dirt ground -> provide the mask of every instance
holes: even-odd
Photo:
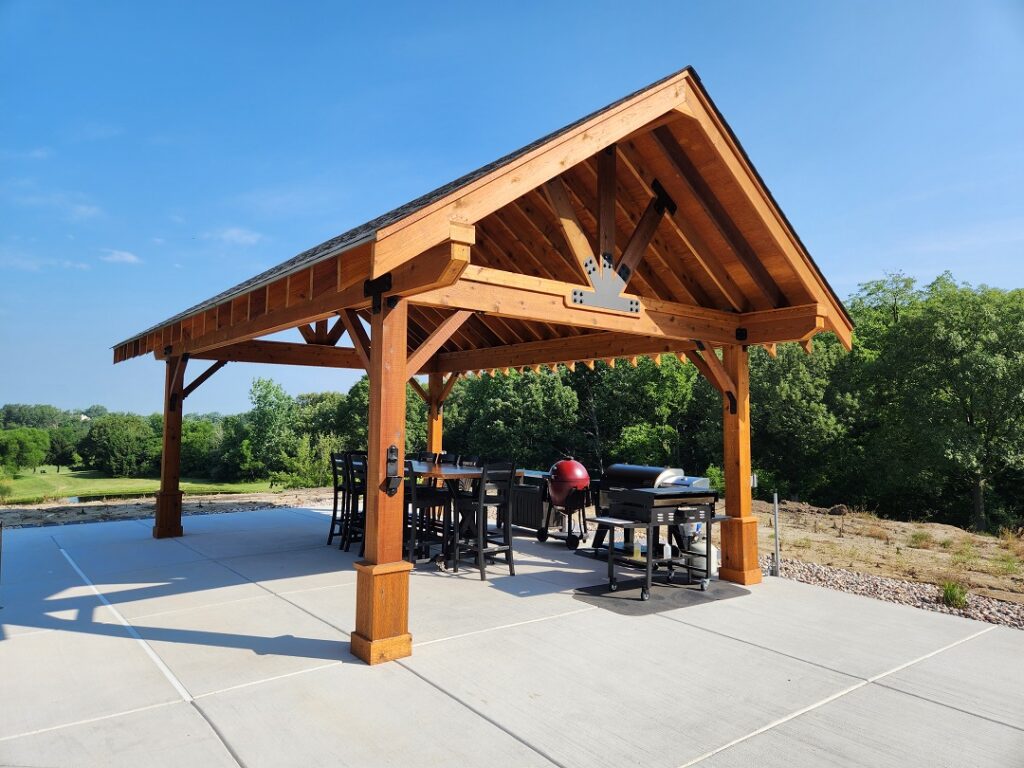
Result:
[[[780,502],[780,547],[782,557],[838,567],[858,572],[940,585],[947,580],[959,581],[974,593],[1024,604],[1024,537],[1020,531],[999,536],[973,534],[953,526],[934,523],[909,523],[882,519],[867,513],[853,512],[842,515],[830,515],[827,510],[796,502]],[[754,501],[754,511],[759,519],[759,547],[762,554],[774,552],[771,503]]]
[[[951,526],[934,523],[908,523],[886,520],[866,513],[850,512],[844,515],[831,515],[828,510],[794,502],[780,502],[781,554],[785,558],[839,567],[858,572],[934,584],[956,579],[974,593],[1024,604],[1024,532],[1005,533],[1001,536],[979,535]],[[51,503],[0,507],[0,519],[9,527],[152,517],[155,501],[151,499],[100,501],[71,505]],[[184,514],[212,514],[277,507],[302,506],[329,506],[333,499],[330,489],[310,489],[270,493],[200,496],[185,496]],[[755,500],[753,509],[759,520],[759,545],[761,553],[772,553],[774,531],[771,525],[771,504]]]

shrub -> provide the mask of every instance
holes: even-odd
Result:
[[[946,605],[955,608],[965,608],[967,604],[967,591],[963,584],[950,580],[943,583],[941,587],[941,601]]]
[[[929,549],[933,546],[934,540],[930,532],[919,530],[911,533],[908,544],[911,548]]]
[[[863,535],[868,537],[887,542],[889,541],[889,533],[881,526],[877,525],[873,525],[863,530]]]

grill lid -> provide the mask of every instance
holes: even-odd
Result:
[[[640,465],[624,464],[613,464],[606,468],[601,480],[602,491],[612,488],[646,488],[661,487],[675,483],[686,476],[682,469]]]

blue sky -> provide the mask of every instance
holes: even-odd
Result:
[[[505,3],[63,2],[0,0],[0,402],[48,402],[68,408],[100,403],[117,410],[155,411],[162,398],[162,366],[149,358],[112,366],[110,345],[297,253],[688,64],[693,64],[821,268],[842,297],[862,283],[898,269],[926,281],[947,268],[960,280],[1024,288],[1024,2],[669,2]],[[349,388],[355,373],[231,364],[190,397],[187,410],[235,412],[246,409],[248,384],[254,375],[272,375],[292,393]]]

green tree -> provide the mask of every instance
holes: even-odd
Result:
[[[88,428],[80,426],[80,422],[76,424],[68,424],[49,430],[50,446],[46,461],[50,464],[55,465],[59,474],[60,467],[70,467],[80,462],[81,458],[77,451],[78,446],[87,433]]]
[[[81,444],[80,453],[92,468],[113,476],[135,477],[153,474],[158,467],[161,448],[159,439],[149,419],[134,414],[112,413],[93,420],[87,435]]]
[[[475,454],[489,460],[510,460],[521,466],[541,467],[551,463],[572,450],[578,412],[578,402],[575,392],[563,380],[561,374],[545,370],[538,374],[528,373],[466,378],[458,382],[445,406],[446,444],[464,454]]]
[[[902,433],[912,438],[903,447],[919,459],[928,459],[937,464],[936,470],[963,481],[970,489],[972,502],[972,525],[979,530],[987,529],[986,494],[993,479],[1002,472],[1024,468],[1024,292],[956,284],[947,273],[925,288],[920,302],[899,322],[894,324],[878,360],[880,370],[895,382],[892,414]]]
[[[30,427],[42,429],[54,428],[66,422],[68,418],[67,414],[54,406],[45,404],[32,405],[24,404],[5,404],[0,410],[0,428],[9,429],[20,427]]]
[[[246,451],[249,457],[243,468],[256,477],[266,477],[272,472],[284,470],[287,455],[294,454],[296,438],[292,425],[295,403],[280,385],[269,379],[258,378],[253,381],[250,391],[250,397],[253,407],[247,418],[248,433],[245,439],[248,443]]]
[[[181,473],[186,476],[199,477],[210,477],[222,437],[221,425],[204,418],[192,416],[187,416],[183,419],[181,441]]]
[[[44,429],[29,427],[20,427],[12,429],[0,431],[0,465],[6,466],[12,472],[22,468],[34,470],[44,462],[49,450],[49,433]]]

